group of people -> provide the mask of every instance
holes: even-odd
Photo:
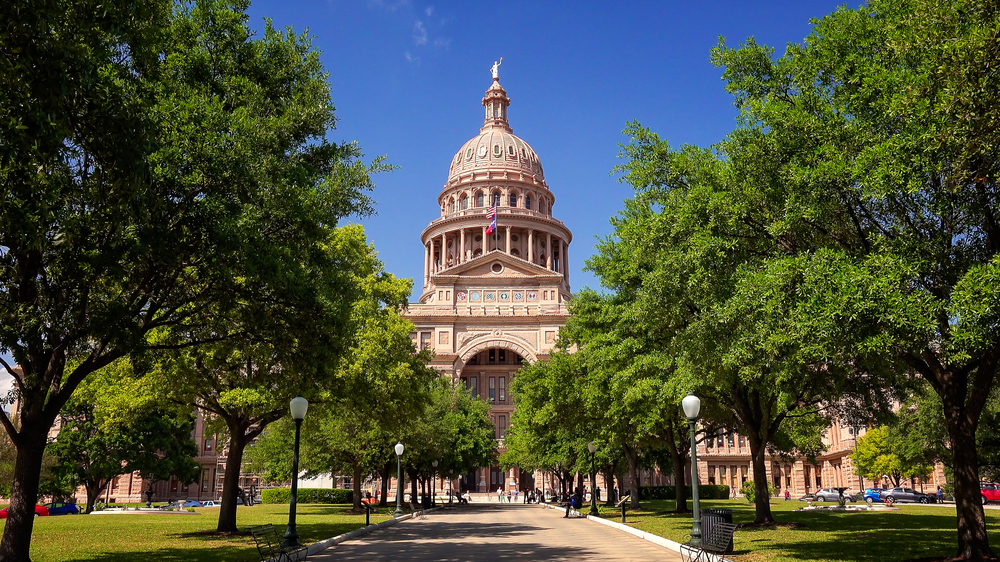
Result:
[[[542,497],[542,491],[537,489],[524,492],[517,489],[504,491],[502,487],[498,487],[496,492],[499,504],[505,501],[508,503],[517,503],[520,496],[522,503],[537,503]]]

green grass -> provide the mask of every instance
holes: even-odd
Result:
[[[197,515],[139,514],[57,516],[35,518],[31,554],[33,562],[71,562],[93,561],[108,562],[145,560],[158,562],[207,561],[260,562],[251,535],[224,537],[198,534],[216,530],[219,508],[195,508]],[[364,525],[366,516],[349,513],[350,506],[308,504],[297,507],[297,530],[304,545],[348,532]],[[284,533],[288,518],[288,505],[258,505],[248,508],[238,507],[237,523],[240,530],[257,525],[273,524],[280,535]],[[380,508],[372,516],[372,524],[391,518],[392,508]]]
[[[805,506],[805,502],[772,500],[771,507],[779,526],[741,529],[736,532],[734,548],[740,562],[787,561],[872,561],[901,560],[937,556],[953,556],[957,549],[956,519],[954,507],[922,507],[914,505],[901,505],[901,511],[877,512],[856,512],[793,511]],[[691,528],[691,515],[676,515],[668,513],[674,506],[673,500],[643,501],[642,509],[628,512],[627,523],[633,527],[682,543],[688,541]],[[701,501],[702,508],[717,507],[732,509],[735,523],[742,524],[753,523],[754,507],[743,499]],[[992,545],[1000,545],[1000,511],[986,510],[989,537]],[[620,511],[602,507],[602,517],[620,521]]]

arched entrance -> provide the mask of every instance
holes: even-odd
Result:
[[[459,361],[464,363],[460,368],[456,368],[459,380],[473,397],[478,397],[491,405],[490,415],[494,428],[494,437],[497,441],[501,452],[504,448],[504,441],[514,407],[513,399],[510,393],[510,385],[517,371],[529,360],[522,354],[523,348],[511,345],[507,342],[493,340],[500,346],[471,346]],[[465,484],[473,492],[494,492],[499,488],[506,490],[520,488],[519,480],[513,475],[519,475],[521,471],[502,471],[497,465],[490,467],[482,467],[473,474],[466,475]]]

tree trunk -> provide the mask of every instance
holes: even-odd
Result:
[[[673,467],[673,477],[675,484],[675,507],[672,513],[686,513],[690,512],[687,506],[687,496],[685,484],[686,465],[685,460],[685,456],[681,454],[680,450],[675,447],[670,447],[670,453]]]
[[[13,485],[7,517],[0,546],[0,562],[30,562],[30,550],[34,519],[34,508],[37,499],[42,461],[46,440],[47,431],[51,424],[45,425],[33,420],[26,419],[22,416],[23,428],[29,428],[33,422],[45,430],[36,430],[29,433],[22,431],[17,449],[13,477]]]
[[[379,503],[379,507],[388,507],[388,502],[387,497],[389,485],[391,462],[387,462],[382,468],[381,475],[381,497]]]
[[[640,496],[638,472],[638,452],[628,446],[624,446],[624,452],[628,465],[628,469],[630,492],[631,497],[630,504],[631,509],[640,509]]]
[[[764,523],[769,524],[775,523],[771,510],[766,471],[765,455],[766,449],[764,442],[758,437],[752,435],[748,436],[751,452],[751,466],[753,474],[755,491],[755,523],[760,524]]]
[[[608,469],[601,472],[603,473],[605,480],[605,506],[614,506],[616,500],[613,493],[615,476],[613,470]]]
[[[418,499],[417,478],[418,473],[416,469],[406,471],[410,478],[411,490],[411,498],[410,503],[413,510],[419,509]]]
[[[362,497],[361,484],[361,474],[362,474],[360,462],[355,459],[352,461],[353,477],[353,508],[357,511],[362,511],[362,505],[361,501]]]
[[[105,481],[103,484],[99,481],[95,482],[90,481],[85,482],[85,486],[87,497],[85,509],[85,513],[89,514],[93,512],[94,506],[101,493],[109,481]]]
[[[242,464],[242,459],[246,444],[246,427],[235,421],[227,420],[227,424],[230,435],[226,464],[226,472],[224,478],[220,511],[217,528],[217,532],[223,532],[234,533],[238,532],[237,523],[237,503],[239,480]]]
[[[976,447],[975,430],[977,423],[970,419],[969,413],[962,408],[951,407],[945,402],[945,418],[952,445],[958,539],[958,558],[966,560],[976,560],[989,558],[995,556],[989,544],[979,482],[978,467],[978,453]]]

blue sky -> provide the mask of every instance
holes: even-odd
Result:
[[[556,203],[552,212],[575,233],[569,256],[573,290],[600,285],[593,275],[582,271],[585,259],[593,253],[596,237],[611,233],[609,220],[632,190],[611,176],[626,121],[637,119],[676,146],[686,143],[708,146],[720,140],[735,124],[736,113],[720,79],[721,71],[709,63],[709,51],[722,35],[732,47],[752,36],[782,53],[788,42],[800,42],[810,33],[809,19],[833,12],[840,4],[823,0],[703,2],[430,2],[419,0],[258,0],[250,7],[251,25],[261,30],[266,16],[277,26],[309,31],[326,67],[339,122],[330,140],[358,140],[368,156],[384,155],[401,169],[376,177],[377,216],[361,220],[389,272],[419,280],[424,266],[419,232],[440,213],[435,200],[447,178],[449,161],[464,142],[477,134],[483,118],[481,99],[491,80],[489,68],[501,55],[500,80],[512,101],[509,114],[513,132],[531,145],[539,156]]]

